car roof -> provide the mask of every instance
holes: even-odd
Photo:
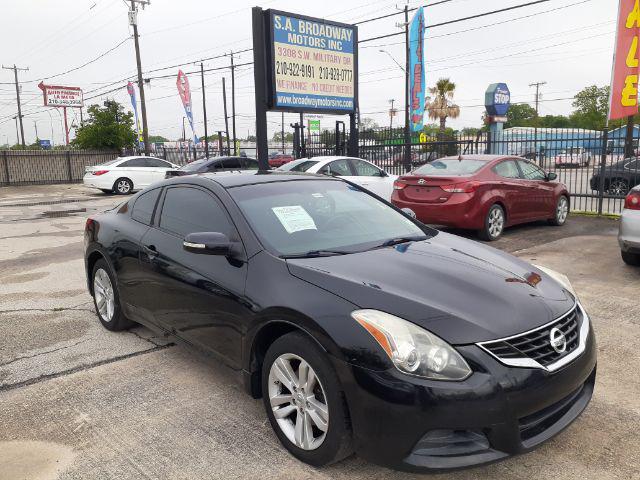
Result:
[[[323,175],[315,175],[302,172],[285,172],[273,170],[263,171],[248,170],[240,171],[234,171],[212,172],[195,175],[193,178],[200,178],[209,180],[217,183],[224,188],[230,188],[247,185],[266,183],[294,181],[306,181],[310,180],[333,181],[339,181],[341,180]],[[188,177],[176,177],[185,180]]]
[[[437,159],[438,161],[447,160],[472,160],[479,161],[490,162],[503,159],[510,159],[517,158],[523,160],[527,160],[523,158],[516,155],[492,154],[463,154],[456,156],[450,156],[444,157]]]
[[[168,160],[165,160],[159,157],[154,156],[150,156],[146,157],[147,156],[140,154],[142,155],[126,156],[122,156],[117,158],[122,161],[127,160],[135,159],[140,158],[149,158],[167,161],[168,163]]]

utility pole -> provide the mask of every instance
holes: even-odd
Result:
[[[39,139],[38,133],[37,122],[36,120],[33,121],[35,130],[36,137],[36,141],[40,140]]]
[[[23,125],[22,118],[20,96],[20,89],[18,79],[18,71],[29,71],[28,67],[26,68],[18,68],[14,63],[13,67],[6,67],[2,64],[2,69],[13,70],[14,72],[14,76],[16,93],[16,97],[18,113],[17,117],[19,121],[21,138],[21,142],[23,149],[25,146],[25,142]]]
[[[204,74],[203,63],[200,63],[202,91],[203,113],[204,118],[205,150],[205,157],[208,158],[209,156],[208,133],[207,120],[206,102],[205,87]]]
[[[281,112],[281,134],[282,150],[283,155],[285,152],[285,140],[284,121],[284,112]]]
[[[18,117],[16,116],[12,118],[15,120],[16,128],[16,139],[17,137],[16,145],[19,145],[20,143],[20,139],[18,125]]]
[[[149,156],[150,152],[148,136],[148,125],[147,120],[145,96],[140,53],[139,42],[139,38],[137,24],[137,8],[136,3],[140,3],[143,7],[148,4],[150,4],[150,0],[130,0],[131,8],[129,12],[129,21],[133,28],[136,59],[138,75],[138,85],[140,93],[141,108],[143,128],[143,138],[145,155]]]
[[[539,107],[540,94],[539,90],[541,86],[546,85],[547,82],[536,82],[529,85],[531,87],[536,87],[535,100],[535,106],[536,116],[534,124],[534,160],[537,160],[538,151],[537,142]]]
[[[233,140],[234,156],[236,149],[236,121],[235,98],[235,77],[234,56],[232,51],[230,55],[231,67],[231,78],[232,112],[232,126]]]
[[[224,112],[225,126],[226,134],[227,154],[231,156],[230,147],[230,142],[229,127],[228,120],[227,105],[226,88],[225,77],[223,77],[222,80],[223,107]]]
[[[389,102],[391,106],[389,113],[390,117],[390,134],[393,128],[393,118],[395,115],[394,105],[395,99],[390,99]]]

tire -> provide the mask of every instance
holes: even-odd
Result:
[[[484,227],[477,233],[482,240],[489,241],[495,241],[502,235],[506,221],[506,216],[503,208],[497,204],[493,204],[488,211],[484,221]]]
[[[114,331],[119,331],[127,329],[135,325],[135,324],[124,317],[121,308],[115,278],[109,265],[106,260],[101,259],[96,262],[93,268],[91,277],[92,281],[94,305],[96,310],[96,314],[104,327],[109,330]],[[105,299],[104,303],[100,303],[100,299]]]
[[[100,189],[103,193],[108,194],[113,194],[114,192],[113,190],[105,189]]]
[[[621,252],[621,256],[623,260],[627,265],[634,266],[640,266],[640,254],[622,251]]]
[[[570,204],[569,205],[569,200],[565,195],[561,195],[558,199],[555,210],[555,215],[553,219],[549,219],[549,223],[554,226],[561,226],[565,224],[568,216]]]
[[[296,332],[281,336],[268,348],[262,367],[262,383],[263,401],[268,418],[276,435],[284,447],[296,458],[315,467],[320,467],[342,460],[353,453],[351,428],[343,391],[336,374],[325,353],[316,343],[304,334]],[[306,364],[316,379],[311,391],[306,391],[307,381],[299,382],[299,368]],[[302,425],[307,426],[297,432],[296,426],[299,417]],[[272,398],[285,395],[289,400],[274,400],[272,405]],[[324,431],[317,427],[322,424],[326,425]],[[306,397],[311,401],[300,401]],[[279,413],[277,419],[274,410]],[[304,435],[310,430],[311,435]]]
[[[606,193],[610,195],[621,196],[626,196],[629,191],[629,183],[626,179],[614,178],[609,183],[607,187]]]
[[[114,183],[113,191],[117,194],[122,195],[126,195],[131,193],[133,189],[133,183],[130,179],[123,177],[117,179]]]

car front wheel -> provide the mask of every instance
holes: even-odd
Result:
[[[493,241],[498,239],[502,235],[506,221],[505,213],[502,207],[498,204],[494,204],[490,208],[485,218],[484,227],[479,232],[480,238],[487,241]]]
[[[290,333],[276,340],[267,350],[262,369],[262,388],[264,405],[271,425],[283,446],[294,456],[305,463],[318,467],[333,463],[350,455],[353,451],[351,431],[344,394],[333,368],[322,349],[308,337],[300,333]]]
[[[98,317],[103,326],[109,330],[116,331],[127,329],[134,325],[134,323],[125,318],[121,310],[115,278],[110,268],[105,259],[100,259],[95,264],[92,271],[92,281],[94,304]]]
[[[569,211],[569,202],[566,196],[563,195],[559,197],[556,205],[555,214],[554,218],[550,219],[549,222],[552,225],[556,226],[560,226],[564,225],[567,219]]]

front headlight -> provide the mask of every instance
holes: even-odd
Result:
[[[470,368],[462,357],[452,346],[426,330],[419,327],[412,323],[390,314],[376,310],[366,309],[352,312],[351,316],[370,333],[383,349],[397,369],[404,373],[430,379],[455,381],[464,380],[472,373]]]
[[[577,295],[569,280],[567,276],[561,273],[546,267],[538,265],[534,265],[534,266],[548,275],[559,283],[564,287],[577,299]]]

